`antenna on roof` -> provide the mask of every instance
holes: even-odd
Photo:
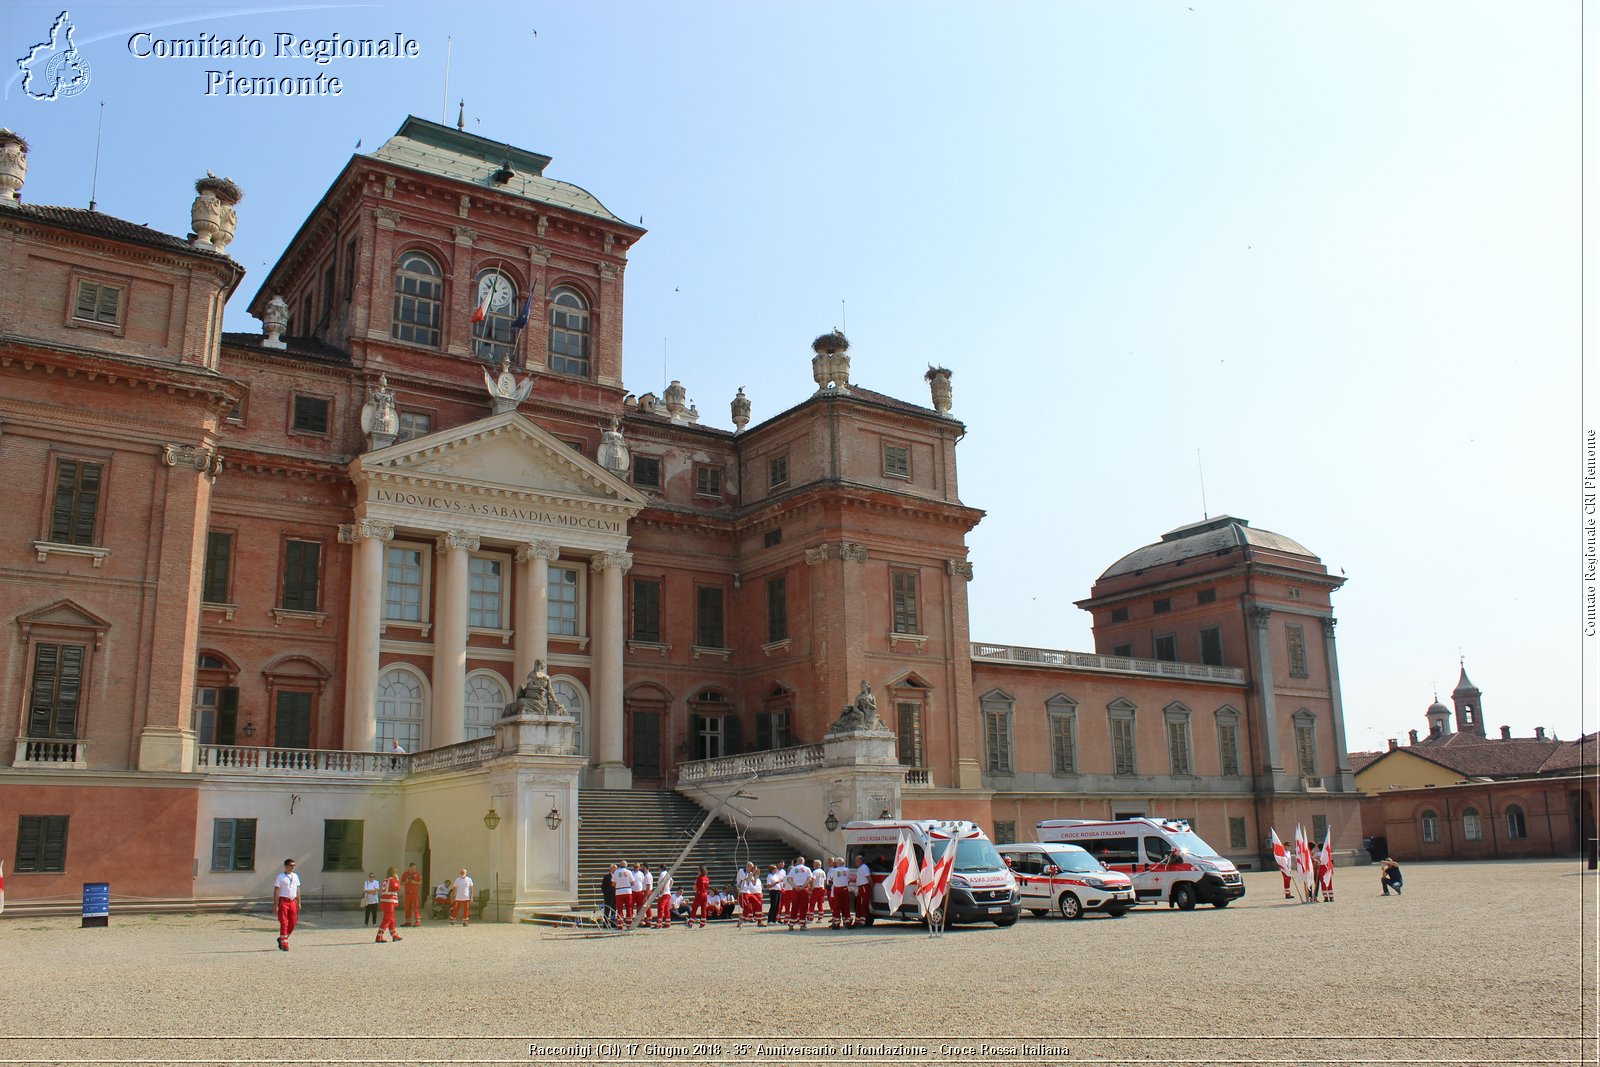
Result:
[[[846,302],[844,298],[841,298],[841,323],[840,332],[843,333],[847,332],[846,309]]]
[[[448,85],[453,37],[447,35],[447,51],[444,72],[444,82],[441,103],[441,125],[447,122]]]
[[[103,130],[104,103],[102,99],[99,106],[99,119],[97,129],[96,149],[91,189],[91,196],[88,209],[92,211],[96,211],[96,203],[98,168]]]
[[[1203,519],[1208,521],[1209,515],[1206,500],[1203,469],[1203,463],[1201,457],[1201,451],[1198,447],[1196,450],[1197,460],[1197,465],[1199,472],[1200,487],[1202,498]]]

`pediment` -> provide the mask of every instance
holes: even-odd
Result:
[[[486,490],[516,496],[597,500],[640,509],[648,502],[630,485],[514,410],[364,454],[351,464],[352,477],[400,478],[410,483],[430,483],[445,487]]]
[[[69,599],[62,599],[44,607],[17,616],[16,621],[25,632],[36,626],[45,626],[103,632],[110,628],[110,622],[82,607]]]

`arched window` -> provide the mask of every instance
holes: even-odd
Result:
[[[1524,811],[1520,805],[1512,804],[1505,809],[1505,815],[1507,830],[1508,839],[1523,839],[1527,837],[1526,823]]]
[[[422,683],[414,673],[404,668],[391,668],[380,676],[377,686],[376,713],[376,750],[382,752],[392,752],[396,742],[408,753],[417,751],[421,748],[424,697]]]
[[[1423,843],[1433,844],[1439,842],[1439,829],[1437,813],[1431,810],[1425,810],[1421,816],[1421,836]]]
[[[590,318],[588,304],[577,290],[568,286],[558,286],[550,292],[549,367],[551,371],[585,377],[589,375]]]
[[[500,718],[511,699],[508,687],[502,678],[493,672],[478,672],[470,676],[466,681],[464,714],[465,724],[465,739],[469,740],[492,735],[495,722]]]
[[[1482,821],[1480,815],[1474,807],[1467,807],[1462,814],[1463,823],[1464,839],[1468,841],[1477,841],[1482,839],[1483,834]]]
[[[584,735],[585,710],[583,693],[575,683],[567,679],[558,678],[551,681],[551,692],[566,713],[576,720],[574,739],[576,751],[580,754],[586,754]]]
[[[479,308],[485,308],[485,318],[473,325],[474,349],[478,357],[492,364],[497,364],[503,359],[515,361],[514,346],[516,337],[515,320],[521,309],[515,284],[510,277],[495,269],[479,272],[474,291],[474,316]]]
[[[435,348],[439,347],[441,334],[442,274],[437,264],[428,256],[420,252],[408,252],[401,256],[396,270],[394,284],[394,303],[391,332],[394,338]]]

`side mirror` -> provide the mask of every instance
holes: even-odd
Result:
[[[1055,875],[1060,873],[1061,869],[1059,866],[1053,864],[1046,867],[1044,872],[1048,875]]]

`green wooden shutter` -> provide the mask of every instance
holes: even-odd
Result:
[[[234,845],[233,870],[253,871],[255,867],[254,855],[257,821],[253,819],[239,819],[236,823]]]
[[[773,715],[768,712],[757,712],[756,720],[755,749],[759,751],[769,750],[775,747],[773,742],[772,727]]]
[[[41,816],[21,816],[19,820],[16,868],[17,872],[34,872],[40,870],[39,866],[43,829]]]
[[[723,716],[724,755],[738,754],[741,750],[740,741],[740,719],[734,715]]]
[[[236,821],[232,819],[214,819],[214,826],[212,869],[222,871],[233,869]]]
[[[340,869],[343,850],[345,823],[341,820],[324,820],[324,854],[323,871]]]
[[[219,690],[215,736],[215,743],[221,745],[234,745],[236,741],[238,698],[239,694],[238,688],[229,686]]]

